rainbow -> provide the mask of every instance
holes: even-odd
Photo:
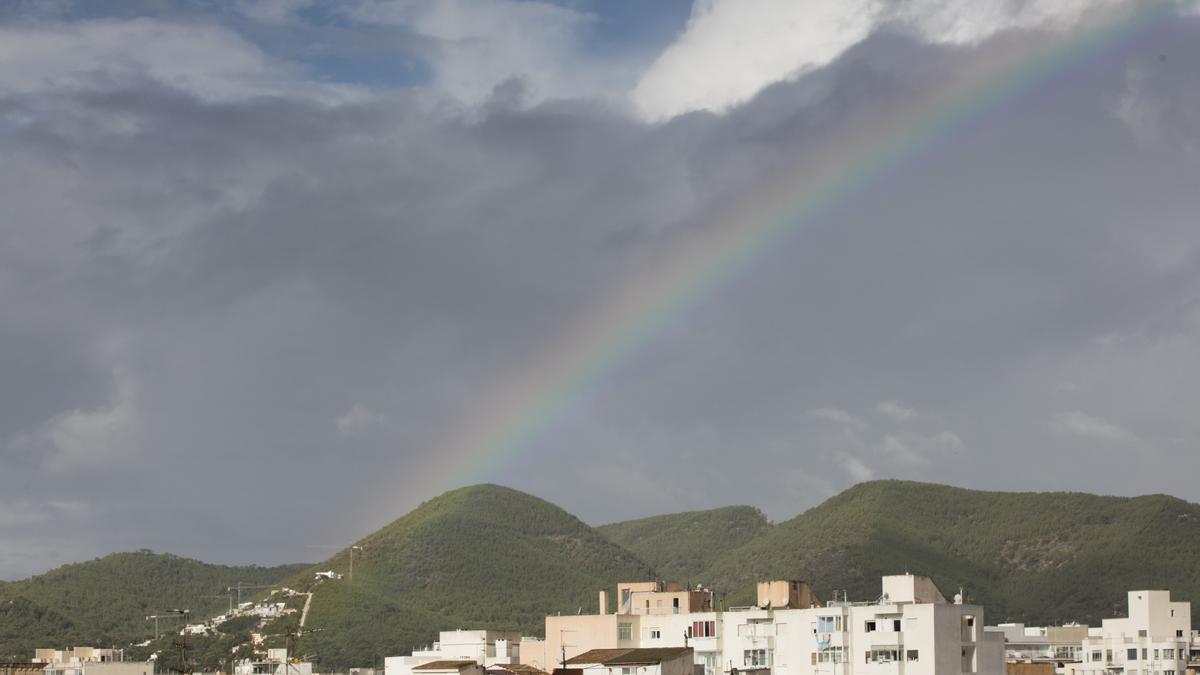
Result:
[[[1040,48],[994,59],[965,70],[939,86],[935,95],[911,104],[808,157],[790,172],[779,172],[721,216],[715,218],[630,275],[597,306],[584,313],[531,364],[525,364],[486,398],[486,405],[460,422],[456,436],[438,450],[445,460],[443,488],[485,480],[525,450],[656,335],[774,248],[782,239],[795,234],[838,205],[864,193],[894,169],[914,160],[971,123],[1115,45],[1120,44],[1175,12],[1178,6],[1167,0],[1151,0],[1116,9],[1066,37],[1048,38]]]

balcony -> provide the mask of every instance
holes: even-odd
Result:
[[[737,626],[737,633],[739,637],[762,638],[775,637],[777,633],[775,624],[771,623],[751,623],[747,624],[741,624]]]

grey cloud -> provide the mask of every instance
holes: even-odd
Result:
[[[466,113],[423,89],[336,104],[299,97],[212,99],[136,78],[103,90],[29,91],[0,97],[0,185],[9,215],[0,235],[0,402],[0,491],[6,495],[3,536],[35,554],[0,560],[0,576],[13,577],[116,548],[150,547],[217,561],[281,562],[312,557],[306,544],[350,541],[461,479],[438,473],[447,431],[472,421],[496,383],[533,363],[634,264],[669,254],[719,206],[747,197],[765,177],[806,158],[825,141],[882,118],[896,104],[929,94],[937,75],[1045,35],[950,49],[879,34],[807,78],[770,88],[727,115],[694,114],[648,126],[605,104],[570,100],[522,108],[500,97]],[[747,501],[782,519],[863,478],[893,476],[938,480],[977,487],[1185,493],[1197,464],[1194,407],[1198,364],[1196,159],[1177,143],[1139,144],[1116,114],[1132,66],[1146,69],[1145,90],[1163,103],[1162,137],[1183,137],[1197,127],[1188,74],[1119,48],[968,126],[786,240],[650,340],[521,454],[486,476],[544,496],[594,522]],[[1119,420],[1149,444],[1139,473],[1117,477],[1085,463],[1095,455],[1086,438],[1056,432],[1047,421],[1070,410]],[[100,430],[125,404],[122,436],[101,435],[104,462],[55,463],[54,430]],[[1197,26],[1181,21],[1152,36],[1170,64],[1200,60]],[[54,538],[20,518],[57,499],[46,483],[70,480],[78,507],[53,510]],[[265,493],[278,498],[256,501],[256,519],[246,521],[242,499]],[[123,400],[114,372],[133,386]]]

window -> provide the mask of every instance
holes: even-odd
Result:
[[[970,616],[966,617],[966,625],[971,628],[974,624],[974,620],[973,616]]]
[[[906,655],[906,660],[910,662],[915,662],[919,661],[919,655],[918,650],[907,650]]]
[[[844,654],[843,647],[836,646],[824,649],[814,654],[814,663],[842,663],[844,659]]]
[[[1137,661],[1137,648],[1131,648],[1127,650],[1127,654],[1126,661]]]
[[[1153,656],[1155,660],[1159,660],[1160,658],[1160,650],[1156,648],[1155,650],[1154,648]]]
[[[622,667],[621,671],[623,675],[631,675],[632,671],[632,667]]]
[[[1102,655],[1101,651],[1097,650],[1093,650],[1091,653],[1091,661],[1096,662],[1101,661],[1101,657]]]
[[[1108,663],[1112,663],[1113,661],[1113,653],[1111,649],[1107,649],[1109,650],[1106,650],[1106,662]]]
[[[661,639],[661,633],[660,629],[654,628],[649,629],[649,639]]]
[[[617,625],[618,639],[620,641],[627,641],[632,639],[632,624],[627,622],[622,622]]]
[[[886,663],[899,661],[899,649],[892,647],[873,648],[868,654],[867,652],[867,663]]]
[[[1176,630],[1176,637],[1178,638],[1182,638],[1183,636],[1183,630]]]
[[[841,616],[826,616],[824,617],[818,617],[816,633],[826,633],[841,632]]]
[[[715,621],[694,621],[692,625],[692,631],[691,636],[696,638],[707,637],[716,637],[715,625]]]
[[[893,632],[902,632],[901,622],[900,618],[893,620]]]
[[[1147,648],[1142,648],[1141,653],[1141,660],[1146,660],[1148,652]]]
[[[865,632],[872,632],[876,631],[876,621],[870,620],[865,622]]]
[[[743,663],[745,667],[769,667],[771,654],[770,650],[762,649],[752,649],[744,651],[744,661]]]
[[[1172,660],[1175,658],[1174,649],[1164,649],[1162,659]]]

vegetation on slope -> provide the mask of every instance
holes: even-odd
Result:
[[[492,484],[454,490],[430,501],[356,544],[353,579],[314,581],[311,572],[328,569],[348,573],[348,549],[293,580],[296,587],[311,587],[315,591],[307,626],[324,630],[305,637],[306,649],[319,655],[322,669],[378,664],[383,656],[405,653],[436,638],[436,630],[467,627],[519,630],[527,634],[540,634],[546,613],[594,611],[597,589],[613,586],[618,580],[646,578],[649,566],[562,509],[530,495]]]
[[[751,600],[755,579],[800,577],[809,580],[821,596],[828,597],[832,589],[847,589],[852,598],[869,598],[879,593],[878,577],[907,571],[930,575],[948,595],[963,586],[971,600],[985,604],[990,623],[1008,620],[1042,623],[1076,620],[1092,622],[1123,613],[1128,589],[1167,588],[1183,599],[1200,598],[1200,505],[1161,495],[1132,498],[1105,497],[1076,493],[1007,493],[974,491],[939,485],[897,481],[878,481],[855,486],[744,545],[719,557],[704,574],[729,592],[730,604]]]
[[[545,613],[594,611],[595,591],[625,580],[664,578],[713,584],[724,606],[750,603],[756,579],[804,578],[826,599],[832,589],[845,589],[854,600],[879,594],[879,576],[907,571],[930,575],[948,595],[963,586],[971,600],[985,604],[989,622],[1047,623],[1068,620],[1095,621],[1124,612],[1126,590],[1165,587],[1181,599],[1200,600],[1200,506],[1166,496],[1118,498],[1075,493],[995,493],[895,480],[860,484],[781,524],[771,525],[755,509],[739,507],[655,517],[592,529],[555,505],[517,491],[490,485],[465,488],[437,497],[356,544],[353,581],[349,577],[349,549],[306,569],[225,567],[146,552],[111,556],[18,582],[0,584],[0,658],[27,658],[35,646],[124,645],[150,636],[144,615],[179,606],[219,614],[225,600],[200,598],[234,583],[282,583],[314,594],[306,634],[292,641],[293,654],[317,656],[321,671],[380,663],[384,655],[402,654],[433,641],[439,629],[494,628],[541,634]],[[233,621],[220,626],[216,635],[192,640],[193,665],[211,668],[248,655],[249,621]],[[174,637],[169,634],[130,655],[162,650],[169,665]],[[315,580],[313,572],[331,569],[347,575],[341,580]],[[297,618],[291,614],[261,631],[280,633]]]
[[[91,645],[122,645],[152,637],[154,624],[144,617],[174,608],[188,608],[198,617],[216,615],[228,607],[226,598],[204,598],[224,592],[225,588],[240,581],[249,584],[273,584],[307,565],[290,565],[275,567],[214,565],[166,554],[139,551],[115,554],[87,562],[66,565],[44,574],[0,586],[0,658],[30,658],[36,647],[62,647],[73,643]]]
[[[597,530],[612,541],[630,551],[651,565],[657,577],[691,583],[708,582],[704,573],[722,553],[747,544],[768,532],[771,527],[770,522],[760,510],[749,506],[731,506],[716,509],[656,516],[600,526]]]

